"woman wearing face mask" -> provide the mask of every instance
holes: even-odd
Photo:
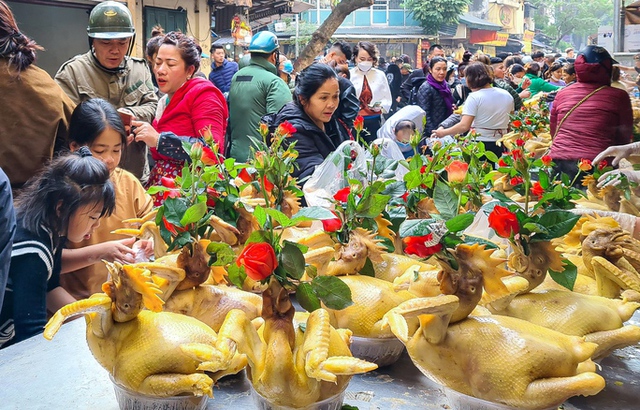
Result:
[[[530,98],[531,93],[528,89],[530,84],[530,80],[525,77],[526,72],[525,68],[521,65],[516,63],[509,66],[507,73],[506,79],[508,79],[509,83],[519,94],[522,99]]]
[[[350,70],[351,74],[351,81],[353,84],[358,98],[360,102],[360,108],[359,115],[363,116],[364,120],[364,127],[369,133],[363,137],[368,142],[372,141],[381,125],[381,114],[389,112],[392,102],[392,98],[390,88],[386,76],[384,72],[375,68],[378,61],[378,51],[376,46],[372,43],[367,41],[358,42],[354,48],[354,62],[357,66]]]
[[[435,57],[430,60],[429,65],[430,72],[428,74],[425,82],[421,85],[417,95],[418,105],[426,112],[426,124],[423,133],[424,138],[429,138],[438,125],[453,113],[454,99],[451,90],[445,80],[447,71],[447,61],[441,57]]]
[[[332,116],[339,104],[340,92],[337,74],[330,66],[320,63],[311,65],[298,74],[294,94],[294,100],[288,103],[276,114],[270,114],[261,118],[273,132],[279,124],[288,121],[296,129],[295,133],[286,139],[286,143],[296,142],[295,149],[299,153],[296,162],[297,165],[291,175],[300,180],[312,174],[316,166],[321,164],[327,156],[337,148],[343,140],[338,133],[327,134],[329,129],[336,129]]]
[[[562,67],[562,63],[553,63],[546,73],[547,77],[547,82],[556,86],[563,87],[567,84],[563,81],[562,76],[563,72]]]

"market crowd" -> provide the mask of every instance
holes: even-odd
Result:
[[[145,189],[179,175],[188,157],[181,144],[212,138],[224,155],[244,163],[250,154],[250,135],[256,135],[261,122],[273,127],[287,121],[296,129],[291,138],[299,155],[293,176],[303,182],[341,143],[354,138],[354,120],[362,116],[367,144],[379,137],[391,139],[406,159],[414,153],[409,141],[416,132],[421,133],[420,148],[427,150],[432,141],[474,131],[487,148],[499,155],[503,149],[495,142],[510,129],[510,114],[520,109],[526,100],[542,94],[551,104],[551,132],[554,138],[550,153],[560,172],[575,174],[578,159],[592,159],[613,146],[625,146],[624,156],[635,153],[635,146],[626,147],[632,136],[632,110],[626,73],[640,68],[619,67],[605,49],[591,45],[577,53],[490,56],[466,52],[461,61],[452,61],[438,44],[431,47],[422,68],[415,68],[407,55],[385,62],[372,42],[362,41],[354,45],[335,42],[307,68],[295,74],[292,62],[280,54],[277,36],[267,31],[257,32],[250,42],[247,57],[235,62],[228,59],[222,46],[211,47],[212,69],[208,79],[200,70],[202,50],[196,41],[183,33],[155,30],[146,47],[146,59],[130,57],[135,31],[131,14],[123,4],[106,0],[91,11],[88,30],[90,50],[63,63],[53,79],[34,64],[37,52],[43,49],[21,32],[8,6],[0,0],[0,104],[3,108],[0,134],[0,349],[41,332],[48,314],[73,301],[98,292],[108,273],[100,260],[132,262],[138,253],[150,252],[149,242],[123,239],[111,233],[124,219],[142,217],[163,201],[148,194]]]

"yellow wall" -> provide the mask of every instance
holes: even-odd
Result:
[[[503,26],[505,28],[501,31],[511,34],[523,34],[524,28],[524,6],[522,2],[518,0],[497,0],[499,1],[489,3],[489,7],[487,19],[492,22]]]
[[[172,9],[176,9],[178,5],[186,9],[188,22],[187,27],[188,34],[198,40],[205,54],[210,54],[211,41],[210,30],[210,11],[207,5],[207,0],[191,0],[176,2],[176,0],[144,0],[144,6]],[[144,57],[144,47],[145,49],[143,30],[143,2],[134,0],[127,0],[127,5],[132,14],[137,35],[136,42],[132,55],[140,58]],[[201,64],[201,70],[207,75],[210,71],[210,59],[202,59]]]

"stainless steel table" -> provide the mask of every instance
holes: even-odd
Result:
[[[80,409],[117,410],[118,406],[108,374],[94,359],[86,344],[84,319],[79,319],[64,325],[52,342],[47,341],[40,335],[0,351],[0,409],[23,409],[73,410]],[[354,377],[348,387],[345,403],[356,406],[361,410],[451,409],[444,394],[414,367],[406,352],[397,363],[370,373]],[[607,387],[598,396],[573,398],[563,406],[568,410],[603,410],[640,409],[640,346],[636,345],[616,352],[602,361],[602,374],[607,381]],[[208,409],[250,409],[254,407],[250,396],[248,383],[242,374],[222,379],[214,391],[215,398],[209,400]],[[640,312],[636,312],[630,323],[640,325]]]

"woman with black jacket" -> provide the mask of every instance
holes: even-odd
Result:
[[[418,105],[426,112],[426,123],[423,132],[423,138],[429,138],[433,130],[437,129],[439,124],[450,116],[453,112],[454,99],[451,91],[445,79],[447,70],[447,61],[441,57],[435,57],[430,60],[429,66],[430,70],[425,81],[420,87],[418,91],[417,98]]]
[[[262,119],[273,131],[280,124],[287,121],[295,127],[296,132],[285,141],[289,143],[296,142],[295,149],[299,153],[292,176],[298,178],[300,185],[304,185],[304,179],[312,174],[316,166],[321,164],[328,155],[336,149],[343,140],[337,133],[331,133],[330,129],[335,130],[335,124],[331,127],[332,116],[339,103],[340,94],[337,76],[334,70],[326,64],[316,63],[308,67],[298,75],[294,92],[294,101],[287,104],[276,114],[267,115]]]

